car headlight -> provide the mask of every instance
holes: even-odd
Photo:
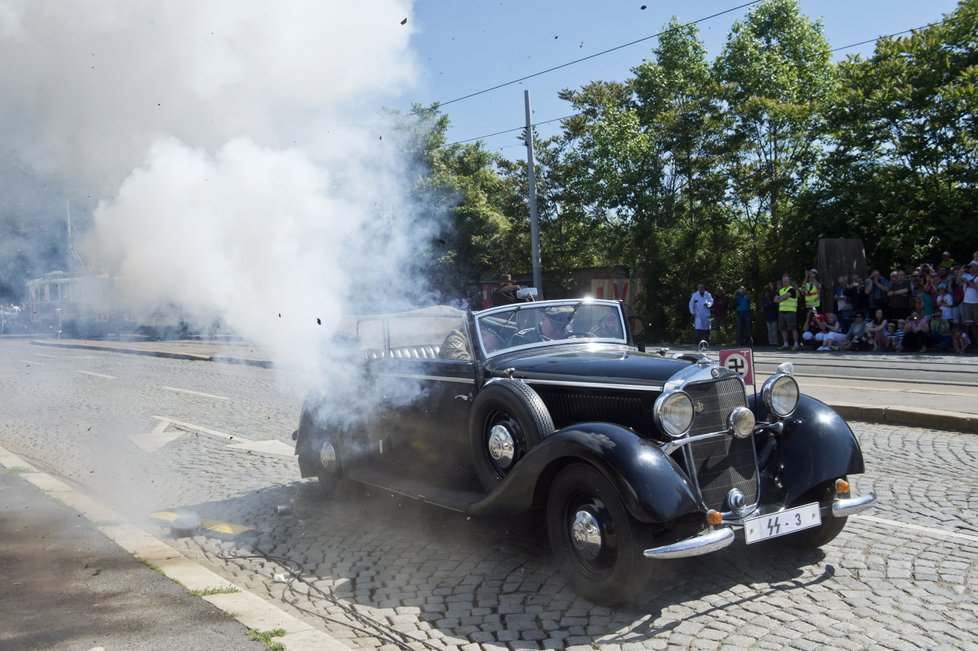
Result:
[[[762,387],[762,399],[770,412],[781,418],[790,416],[796,408],[799,401],[800,392],[797,383],[794,378],[788,375],[775,375],[768,379]]]
[[[657,400],[654,407],[655,419],[660,428],[673,438],[677,438],[686,434],[692,425],[694,413],[693,402],[689,395],[682,391],[676,391],[660,396]]]

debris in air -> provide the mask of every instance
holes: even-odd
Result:
[[[409,20],[405,17],[400,23],[402,25],[406,25],[408,21]]]
[[[316,319],[317,325],[322,325],[320,317]]]

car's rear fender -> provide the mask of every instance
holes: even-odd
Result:
[[[779,485],[783,487],[785,504],[790,507],[815,489],[844,476],[864,473],[863,457],[857,439],[846,421],[829,406],[809,396],[801,395],[796,411],[788,418],[783,420],[783,430],[776,435],[777,443],[776,454],[770,460],[768,471],[778,474]],[[767,419],[766,408],[760,404],[752,405],[759,422]]]
[[[572,462],[586,462],[602,473],[616,488],[632,516],[641,521],[652,523],[668,522],[690,513],[706,511],[704,506],[681,468],[654,443],[643,439],[630,430],[614,424],[589,422],[577,424],[556,431],[530,450],[490,495],[469,507],[468,512],[474,515],[488,515],[520,513],[543,504],[550,482],[560,469]]]

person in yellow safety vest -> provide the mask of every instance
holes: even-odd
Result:
[[[813,308],[817,310],[820,308],[820,299],[821,285],[818,280],[818,272],[815,268],[806,272],[806,278],[802,288],[804,295],[806,311]]]
[[[791,332],[793,345],[791,350],[799,350],[799,335],[797,325],[798,291],[793,285],[789,275],[785,273],[782,277],[781,284],[778,294],[773,300],[779,304],[779,327],[782,337],[781,351],[787,349],[789,345],[789,332]]]

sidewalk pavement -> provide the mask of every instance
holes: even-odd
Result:
[[[0,447],[0,618],[0,648],[5,651],[134,649],[154,651],[240,649],[259,651],[269,648],[264,641],[250,638],[250,632],[263,633],[289,651],[350,651],[345,645],[258,596],[240,588],[137,527],[128,524],[108,508]]]
[[[141,562],[98,531],[100,527],[29,483],[42,477],[0,450],[0,462],[17,464],[0,471],[0,587],[0,648],[7,650],[68,649],[251,649],[258,651],[266,648],[262,642],[248,640],[246,627]]]
[[[930,381],[898,381],[858,376],[858,364],[847,368],[853,373],[846,378],[826,377],[798,372],[797,377],[802,391],[828,404],[848,420],[963,432],[978,433],[978,382],[972,387]],[[47,339],[34,341],[34,345],[96,350],[213,362],[255,365],[268,368],[275,364],[259,346],[247,343],[220,341],[145,341],[127,342]],[[812,359],[810,352],[779,352],[779,360],[801,363]],[[756,386],[758,391],[766,376],[758,373]]]

